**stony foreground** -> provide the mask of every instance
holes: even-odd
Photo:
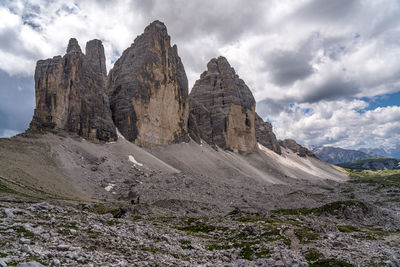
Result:
[[[333,202],[317,208],[307,209],[278,210],[264,213],[246,213],[237,208],[219,217],[179,217],[155,215],[157,211],[150,206],[144,205],[123,206],[122,204],[74,204],[57,201],[32,201],[27,199],[7,197],[3,196],[0,206],[0,266],[39,266],[43,265],[58,266],[354,266],[399,266],[400,250],[400,232],[393,221],[383,220],[375,208],[363,202],[353,200]],[[369,224],[380,225],[376,227],[365,226]],[[32,265],[23,265],[28,262]]]

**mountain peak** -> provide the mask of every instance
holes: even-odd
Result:
[[[156,20],[151,23],[145,28],[144,33],[158,33],[165,36],[168,36],[167,29],[166,25],[162,22],[158,20]]]
[[[190,94],[189,108],[191,113],[190,119],[191,133],[197,140],[200,138],[204,140],[209,144],[234,151],[249,152],[254,150],[256,145],[255,126],[255,100],[250,90],[244,82],[236,74],[226,58],[221,57],[211,59],[207,65],[207,69],[196,82]]]
[[[66,53],[70,53],[77,52],[82,53],[81,49],[77,40],[78,39],[72,38],[70,38],[67,48]]]
[[[124,51],[122,55],[115,64],[108,77],[108,91],[110,95],[110,103],[114,118],[114,122],[123,136],[130,141],[142,146],[165,145],[173,143],[186,135],[188,114],[188,82],[184,68],[175,46],[171,48],[170,41],[166,26],[157,19],[145,28],[144,33],[137,37],[132,45]]]

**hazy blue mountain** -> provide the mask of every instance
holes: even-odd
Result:
[[[385,157],[396,158],[400,159],[400,144],[396,144],[394,147],[390,148],[381,146],[382,147],[374,148],[361,148],[360,151],[367,153],[371,153]]]
[[[377,155],[373,153],[366,153],[361,151],[355,150],[351,150],[335,147],[331,147],[327,146],[325,147],[311,146],[310,149],[318,158],[326,162],[333,164],[338,164],[360,160],[370,158],[377,157]]]

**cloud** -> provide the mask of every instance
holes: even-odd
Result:
[[[338,21],[349,18],[353,17],[356,12],[361,8],[361,1],[357,0],[337,0],[333,1],[329,0],[311,0],[296,10],[296,15],[303,20],[313,23],[317,21],[321,22],[332,23],[332,21]]]
[[[381,107],[371,110],[365,110],[368,106],[367,102],[360,100],[338,100],[336,101],[321,101],[317,103],[312,103],[294,104],[277,114],[264,113],[262,116],[272,122],[273,126],[278,138],[292,138],[306,145],[327,145],[351,148],[358,148],[362,146],[377,147],[381,145],[386,146],[390,146],[398,142],[400,135],[400,106],[395,106]]]
[[[308,54],[301,51],[286,51],[278,50],[266,57],[266,60],[272,81],[274,83],[279,86],[283,86],[292,85],[295,81],[304,79],[311,75],[314,71],[310,61],[311,61],[311,56]]]

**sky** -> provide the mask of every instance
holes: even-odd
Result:
[[[209,60],[220,55],[225,56],[254,94],[257,103],[256,110],[266,120],[272,123],[274,131],[279,139],[292,138],[304,145],[327,145],[355,149],[363,147],[391,147],[400,141],[400,0],[258,0],[191,0],[100,0],[96,1],[82,0],[77,1],[63,0],[0,0],[0,136],[8,137],[23,131],[27,128],[32,117],[35,104],[35,91],[33,77],[37,60],[64,54],[69,38],[76,37],[82,48],[88,40],[96,38],[102,40],[105,47],[108,71],[123,52],[144,29],[149,23],[157,19],[164,22],[183,62],[189,81],[189,90],[205,69]]]

